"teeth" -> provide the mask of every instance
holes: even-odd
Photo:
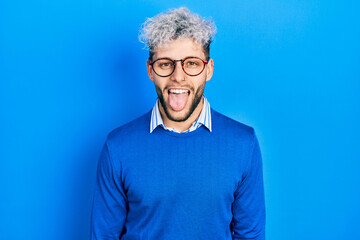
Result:
[[[171,93],[180,94],[184,93],[188,93],[188,90],[176,89],[170,89],[169,93],[170,92]]]

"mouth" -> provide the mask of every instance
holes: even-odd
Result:
[[[186,94],[184,93],[190,94],[190,90],[184,89],[177,89],[173,88],[168,90],[168,94]]]
[[[178,112],[182,111],[185,107],[188,101],[188,98],[190,94],[190,90],[186,89],[178,88],[170,88],[168,91],[168,98],[169,104],[172,110]]]

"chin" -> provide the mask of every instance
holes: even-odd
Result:
[[[181,111],[177,112],[173,110],[169,110],[169,107],[166,106],[164,109],[166,115],[169,120],[177,122],[184,122],[191,116],[192,112],[191,113],[189,107],[187,107]]]

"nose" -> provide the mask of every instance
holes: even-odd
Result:
[[[182,68],[182,64],[181,61],[175,61],[175,69],[172,75],[171,76],[171,80],[177,81],[181,81],[185,80],[185,73]]]

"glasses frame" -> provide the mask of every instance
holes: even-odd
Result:
[[[183,59],[175,60],[173,60],[169,58],[159,58],[154,61],[148,64],[152,67],[152,68],[155,74],[161,77],[167,77],[171,76],[174,72],[176,67],[176,62],[181,62],[182,69],[186,75],[194,77],[199,75],[203,72],[205,68],[208,63],[209,62],[197,57],[190,56]],[[195,58],[202,61],[204,64],[203,69],[197,74],[192,75],[187,73],[184,68],[184,63],[187,59],[191,59],[189,58]],[[160,60],[165,60],[163,59],[169,60],[173,62],[173,69],[171,73],[167,75],[161,75],[156,72],[153,66],[154,63]],[[151,61],[150,58],[149,60]]]

